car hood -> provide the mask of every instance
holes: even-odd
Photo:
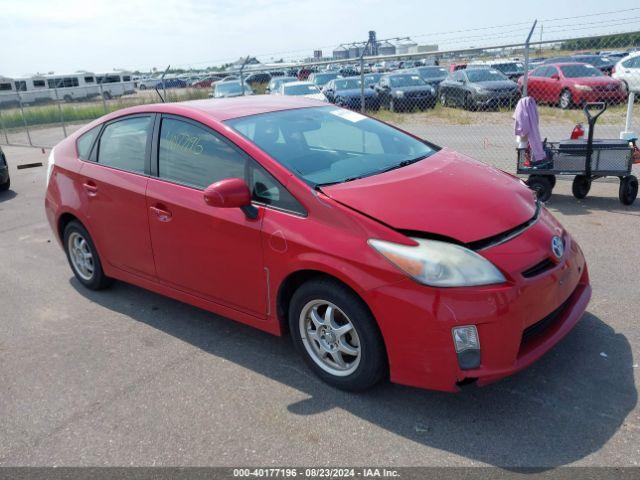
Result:
[[[394,87],[390,87],[392,91],[413,92],[417,91],[421,91],[431,93],[433,86],[429,85],[419,85],[415,86]]]
[[[320,101],[327,102],[327,98],[326,97],[323,93],[316,93],[312,94],[309,94],[303,95],[303,97],[311,99]]]
[[[601,76],[599,77],[578,77],[566,78],[570,83],[577,84],[592,86],[620,85],[620,81],[607,76]]]
[[[336,201],[388,225],[394,229],[429,233],[449,237],[465,243],[481,240],[503,233],[529,221],[535,214],[536,206],[532,192],[521,183],[508,174],[449,149],[445,148],[422,161],[395,170],[349,182],[321,187],[322,192]]]

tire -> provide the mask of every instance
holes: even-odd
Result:
[[[65,95],[63,98],[64,101],[67,102],[71,102],[72,100],[72,96],[70,95]]]
[[[439,98],[440,98],[440,102],[443,107],[446,107],[447,105],[447,98],[445,93],[443,92],[441,92]]]
[[[361,391],[372,387],[387,375],[388,368],[385,347],[376,322],[369,310],[362,300],[343,284],[331,279],[316,279],[308,282],[299,287],[292,296],[289,311],[289,325],[295,347],[313,372],[325,382],[337,388],[349,391]],[[329,325],[344,327],[351,325],[351,329],[339,335]],[[343,367],[332,360],[337,357],[342,359]],[[342,348],[357,353],[357,355],[344,353]],[[314,316],[319,322],[312,320],[312,311],[318,314]],[[327,314],[331,305],[333,314]],[[334,320],[328,322],[327,315]]]
[[[551,181],[547,176],[537,175],[531,175],[528,180],[527,183],[530,189],[531,189],[535,192],[537,197],[541,202],[545,202],[549,200],[552,194],[553,187]]]
[[[464,99],[464,108],[470,111],[475,111],[476,108],[474,102],[473,104],[472,95],[468,93],[466,93]]]
[[[101,262],[96,248],[88,232],[83,225],[76,221],[72,221],[64,228],[63,241],[64,249],[71,268],[77,280],[86,287],[92,290],[99,290],[110,286],[113,280],[105,275],[101,265]],[[84,269],[79,265],[83,262],[77,258],[82,254],[85,255]],[[91,262],[87,261],[86,255],[91,255]],[[92,265],[89,269],[89,263]]]
[[[572,185],[572,192],[574,197],[578,199],[584,199],[590,191],[591,184],[591,180],[586,177],[587,176],[581,175],[577,175],[574,179]]]
[[[110,92],[103,92],[103,98],[106,100],[111,100],[112,98],[112,94],[111,96]]]
[[[574,102],[573,103],[573,98],[570,90],[566,89],[564,89],[560,94],[558,101],[558,105],[563,109],[568,109],[572,107]]]
[[[392,97],[389,101],[389,110],[392,112],[396,112],[398,111],[398,107],[397,107],[393,98]]]
[[[632,205],[637,197],[638,191],[638,179],[634,175],[630,175],[621,179],[620,183],[619,192],[619,198],[621,203],[625,205]]]
[[[146,85],[140,85],[139,88],[139,90],[145,90],[147,89]]]
[[[550,175],[546,177],[550,180],[552,190],[554,187],[555,189],[556,181],[557,180],[555,175]]]
[[[0,192],[6,191],[9,190],[11,183],[10,178],[8,178],[6,182],[2,184],[0,184]]]

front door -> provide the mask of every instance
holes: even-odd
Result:
[[[213,208],[204,202],[203,190],[212,183],[227,178],[245,178],[249,158],[217,133],[198,123],[178,117],[162,116],[157,153],[157,178],[150,178],[147,189],[147,207],[153,250],[158,278],[172,287],[257,316],[266,317],[266,282],[261,245],[261,224],[263,216],[262,210],[256,219],[249,219],[239,208]]]

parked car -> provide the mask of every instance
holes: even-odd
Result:
[[[349,77],[358,76],[361,74],[360,73],[356,68],[352,67],[342,67],[344,68],[340,68],[338,72],[341,77]]]
[[[640,52],[638,52],[625,57],[619,61],[612,70],[612,77],[623,82],[627,91],[632,91],[637,94],[640,93]]]
[[[529,73],[527,93],[539,103],[546,103],[559,106],[564,109],[590,102],[596,102],[619,103],[625,101],[627,97],[627,93],[623,83],[619,80],[610,77],[601,72],[598,68],[586,63],[560,63],[542,65]],[[522,84],[522,78],[518,82],[520,89]]]
[[[331,80],[335,79],[339,76],[338,72],[312,72],[308,78],[308,80],[321,89]]]
[[[417,107],[422,109],[427,108],[434,108],[437,96],[434,87],[426,83],[418,74],[401,73],[384,74],[374,89],[378,96],[380,106],[383,106],[392,111],[400,111]]]
[[[307,80],[312,73],[316,71],[315,69],[311,68],[301,68],[297,70],[296,76],[299,81],[303,81]]]
[[[468,64],[466,63],[451,63],[448,68],[449,73],[452,73],[456,71],[466,69]]]
[[[435,66],[423,66],[411,70],[411,72],[419,74],[422,79],[428,84],[434,87],[437,91],[440,83],[447,78],[448,74],[445,67]]]
[[[214,84],[212,92],[210,96],[214,98],[226,98],[249,95],[253,95],[254,93],[250,85],[245,83],[243,88],[241,81],[228,81],[226,82],[218,82]]]
[[[360,78],[354,77],[348,78],[339,78],[332,80],[324,87],[323,92],[329,101],[345,108],[361,109],[361,94],[364,93],[365,104],[365,108],[375,110],[379,108],[379,102],[377,92],[370,88],[366,88],[362,91]]]
[[[439,93],[440,103],[444,106],[455,106],[473,110],[484,108],[496,108],[515,105],[520,95],[516,83],[494,68],[478,68],[470,67],[463,70],[456,71],[439,84]]]
[[[217,81],[221,80],[221,78],[217,76],[211,76],[196,81],[191,84],[191,87],[196,88],[211,88],[213,83],[217,82]]]
[[[289,332],[298,351],[312,371],[329,384],[342,389],[363,390],[386,378],[401,384],[453,392],[467,384],[486,385],[528,367],[557,344],[580,321],[591,295],[587,263],[575,239],[516,177],[358,113],[300,98],[260,96],[244,99],[137,106],[111,113],[70,134],[50,152],[44,212],[55,236],[65,252],[79,286],[95,290],[108,287],[115,278],[278,335]]]
[[[503,74],[508,78],[515,81],[524,74],[524,65],[522,62],[510,61],[501,61],[497,62],[489,62],[488,65],[493,68],[499,71]]]
[[[266,93],[270,93],[273,94],[277,93],[280,86],[285,83],[293,82],[297,81],[297,77],[287,76],[281,76],[277,77],[273,77],[269,83],[266,89]]]
[[[137,88],[140,90],[153,89],[157,87],[159,83],[160,79],[159,78],[147,77],[142,77],[144,78],[140,78],[137,82]]]
[[[158,79],[157,86],[158,89],[162,89],[164,88],[168,89],[175,88],[186,88],[187,84],[186,80],[173,76],[168,76],[163,79]]]
[[[270,73],[266,72],[259,72],[251,73],[247,72],[247,73],[243,75],[245,82],[249,84],[268,84],[272,78]]]
[[[590,64],[603,72],[603,73],[610,74],[612,69],[616,62],[606,57],[602,57],[598,55],[580,54],[575,55],[558,57],[548,59],[543,63],[548,64],[571,63],[577,62]]]
[[[280,85],[278,92],[279,95],[294,96],[303,96],[312,99],[326,102],[327,98],[317,86],[310,82],[302,81],[297,81],[295,82],[289,82]]]
[[[10,187],[10,177],[8,164],[4,152],[0,146],[0,192],[8,190]]]

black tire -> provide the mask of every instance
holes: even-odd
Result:
[[[549,175],[547,177],[550,181],[552,190],[554,188],[555,188],[557,179],[555,175]]]
[[[388,370],[386,353],[382,337],[374,318],[364,302],[348,288],[335,280],[322,278],[308,281],[296,290],[291,299],[288,317],[291,335],[296,348],[312,371],[325,382],[337,388],[349,391],[361,391],[372,387],[387,375]],[[351,373],[345,376],[334,375],[321,368],[312,357],[303,341],[300,326],[300,317],[306,305],[317,300],[330,302],[344,312],[353,326],[359,339],[360,359],[356,369]]]
[[[146,85],[143,84],[139,86],[139,90],[145,90],[147,89]]]
[[[637,197],[638,191],[638,179],[634,175],[630,175],[621,179],[620,183],[619,192],[619,198],[621,203],[625,205],[632,205]]]
[[[0,192],[6,191],[9,190],[11,183],[10,178],[8,178],[6,182],[2,184],[0,184]]]
[[[578,199],[584,199],[588,194],[590,190],[591,184],[591,180],[586,177],[587,176],[581,175],[577,175],[574,179],[572,185],[572,192],[574,197]]]
[[[439,96],[440,102],[443,107],[446,107],[448,102],[448,100],[445,92],[441,92]]]
[[[536,193],[537,197],[541,202],[545,202],[549,200],[552,194],[553,189],[552,184],[550,180],[547,176],[537,175],[531,175],[528,180],[527,183],[530,189],[531,189]]]
[[[67,94],[68,95],[64,95],[63,100],[68,103],[72,101],[73,100],[72,96]]]
[[[570,90],[566,89],[563,89],[560,94],[559,98],[558,99],[558,105],[563,109],[570,109],[573,105],[574,104],[572,95]]]
[[[70,266],[77,280],[86,287],[92,290],[101,290],[111,285],[113,280],[104,274],[99,256],[96,248],[88,232],[82,224],[76,221],[70,221],[64,229],[63,238],[63,245]],[[82,274],[76,269],[72,260],[69,245],[69,238],[75,234],[83,238],[86,242],[93,259],[93,275],[89,278],[83,278]]]
[[[110,100],[112,99],[112,95],[108,92],[104,91],[106,92],[103,92],[103,98],[106,100]]]
[[[398,110],[398,108],[393,98],[390,98],[389,103],[389,110],[392,112],[397,112]]]
[[[473,101],[473,97],[470,93],[466,93],[464,99],[464,108],[470,111],[475,111],[476,107]]]

